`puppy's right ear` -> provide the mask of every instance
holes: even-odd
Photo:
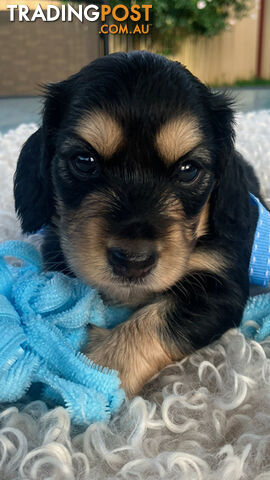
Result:
[[[37,231],[44,225],[49,224],[54,210],[54,204],[50,165],[55,152],[55,142],[59,125],[67,105],[66,82],[49,85],[46,89],[47,93],[44,107],[42,127],[37,130],[26,142],[23,147],[20,154],[14,179],[14,186],[15,208],[21,222],[23,233],[32,233]]]
[[[15,208],[21,222],[22,229],[24,233],[31,233],[35,232],[48,223],[51,217],[53,208],[52,201],[52,193],[49,169],[49,162],[46,158],[46,149],[44,143],[44,138],[43,129],[39,128],[26,142],[22,149],[18,160],[17,169],[15,174],[14,183]]]

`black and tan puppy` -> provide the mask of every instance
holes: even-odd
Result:
[[[233,115],[228,101],[222,94],[214,94],[179,63],[145,52],[115,54],[98,59],[67,80],[47,88],[42,126],[24,145],[18,163],[15,179],[15,202],[24,233],[36,231],[43,225],[47,225],[43,251],[47,269],[56,269],[75,275],[97,288],[109,303],[133,306],[134,312],[125,323],[111,330],[93,328],[86,352],[96,363],[119,370],[123,386],[129,395],[138,392],[147,380],[166,365],[185,356],[217,339],[228,329],[239,325],[249,290],[248,268],[257,214],[249,199],[249,190],[259,197],[259,186],[252,170],[234,149]]]

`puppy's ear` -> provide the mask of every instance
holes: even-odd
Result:
[[[219,157],[219,161],[224,165],[230,156],[234,148],[235,133],[234,126],[234,113],[233,108],[234,102],[228,95],[219,92],[215,93],[212,92],[208,89],[207,101],[210,112],[213,133],[214,133],[215,142],[217,150],[217,154]]]
[[[18,162],[14,180],[14,186],[15,208],[21,222],[22,229],[24,233],[31,233],[36,231],[44,225],[48,223],[52,213],[52,195],[49,168],[49,162],[46,152],[43,129],[39,128],[25,143],[21,151]]]
[[[249,191],[251,188],[251,181],[253,192],[257,181],[252,167],[246,165],[241,155],[235,151],[234,142],[234,121],[231,100],[222,94],[211,94],[210,105],[212,120],[212,127],[215,135],[216,155],[216,186],[212,194],[211,203],[211,219],[213,227],[216,233],[231,240],[238,238],[246,238],[250,227],[249,217],[250,213],[250,206]]]
[[[26,142],[23,147],[20,154],[14,179],[14,185],[15,207],[16,211],[19,216],[24,233],[31,233],[36,231],[44,225],[48,224],[53,213],[54,208],[53,193],[50,169],[51,160],[55,152],[55,142],[58,128],[66,106],[66,101],[65,82],[47,86],[47,93],[44,107],[42,127],[37,130]]]
[[[241,239],[246,239],[250,226],[249,218],[250,214],[250,203],[248,185],[244,164],[239,154],[238,155],[235,151],[227,161],[224,168],[221,172],[215,188],[212,194],[211,211],[211,217],[214,228],[217,234],[232,240],[236,238]]]

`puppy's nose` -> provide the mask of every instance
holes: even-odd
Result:
[[[145,250],[133,252],[116,247],[107,249],[107,255],[109,263],[112,267],[115,274],[127,277],[128,278],[137,278],[146,276],[152,269],[155,265],[157,260],[157,255],[156,251],[152,250]]]

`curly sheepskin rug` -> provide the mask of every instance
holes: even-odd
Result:
[[[84,431],[76,429],[71,425],[67,412],[61,407],[51,409],[41,401],[29,402],[29,398],[17,405],[2,405],[0,412],[0,480],[107,480],[111,479],[146,480],[162,479],[171,480],[270,480],[270,346],[270,339],[261,344],[249,342],[236,330],[230,330],[220,341],[182,361],[167,368],[147,385],[141,395],[124,405],[120,412],[112,419],[109,425],[93,424]],[[22,144],[35,129],[35,124],[21,126],[0,136],[0,240],[21,238],[20,229],[14,213],[12,193],[12,178],[19,150]],[[266,196],[270,198],[270,111],[254,112],[237,116],[237,147],[255,167],[263,185]],[[29,241],[39,243],[39,236],[32,236]]]

